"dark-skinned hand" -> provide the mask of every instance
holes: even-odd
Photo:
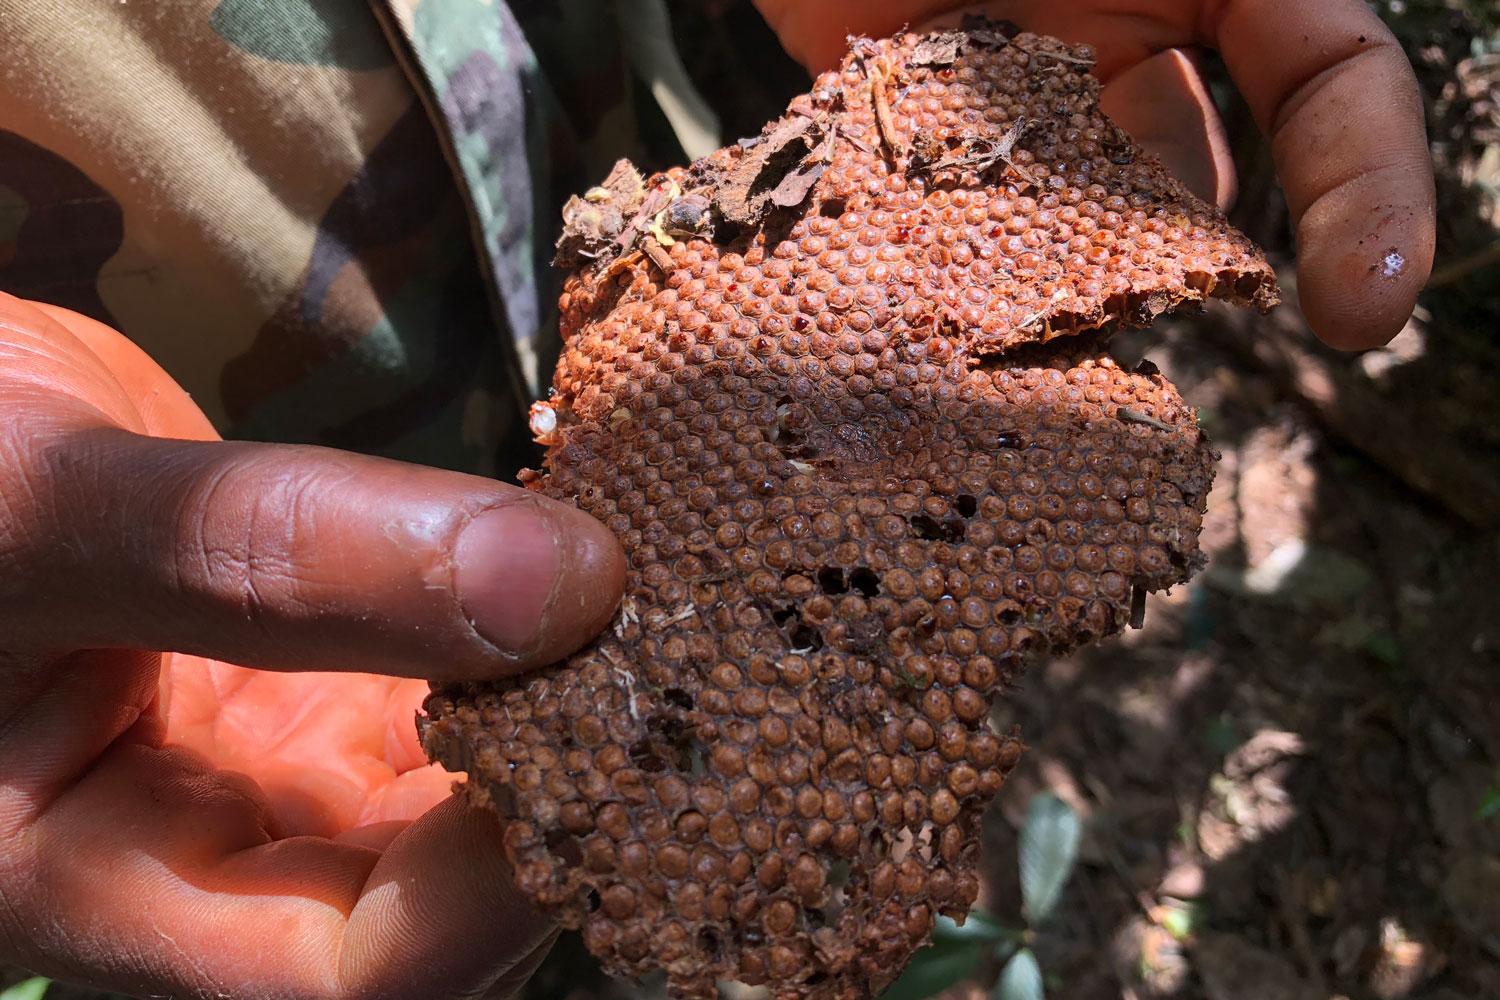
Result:
[[[412,723],[428,678],[492,677],[553,661],[588,639],[615,609],[624,567],[615,539],[592,518],[519,489],[487,480],[321,449],[221,442],[188,396],[119,333],[78,315],[0,295],[0,956],[43,974],[135,994],[252,998],[432,998],[502,992],[525,981],[554,934],[512,889],[496,818],[449,795],[453,777],[425,763]]]
[[[1434,185],[1418,85],[1397,40],[1362,0],[1015,0],[967,5],[944,0],[755,0],[789,51],[816,72],[837,63],[850,33],[881,37],[903,28],[955,23],[963,12],[979,13],[1095,48],[1105,111],[1203,197],[1224,204],[1232,197],[1235,182],[1222,126],[1190,56],[1196,49],[1216,49],[1270,141],[1297,235],[1297,289],[1302,310],[1319,338],[1336,347],[1359,350],[1384,344],[1401,331],[1431,270],[1435,239]]]

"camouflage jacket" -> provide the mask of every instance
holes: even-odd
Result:
[[[671,128],[649,128],[656,69],[677,57],[639,50],[641,25],[666,15],[659,0],[121,0],[0,0],[0,290],[72,308],[111,324],[139,343],[183,384],[226,436],[323,444],[500,476],[531,460],[523,413],[549,381],[556,352],[554,280],[548,266],[561,200],[603,175],[620,154],[658,163],[678,157]],[[645,150],[641,134],[665,137]]]

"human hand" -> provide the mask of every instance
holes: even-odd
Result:
[[[624,577],[616,540],[595,520],[520,489],[470,477],[320,449],[220,442],[188,396],[124,337],[78,315],[0,295],[0,956],[43,974],[141,995],[321,998],[470,996],[520,985],[544,955],[554,931],[513,891],[496,818],[449,795],[451,776],[425,764],[412,721],[427,684],[402,677],[484,678],[554,661],[591,637],[613,612]]]
[[[1233,196],[1233,169],[1217,113],[1185,50],[1203,46],[1218,50],[1270,142],[1297,235],[1299,297],[1302,310],[1319,338],[1336,347],[1359,350],[1384,344],[1403,328],[1430,273],[1435,243],[1435,193],[1420,96],[1410,65],[1393,35],[1362,0],[1074,0],[1011,0],[965,5],[955,0],[755,0],[789,52],[817,72],[837,62],[847,33],[881,36],[912,26],[955,23],[964,11],[1010,20],[1027,29],[1095,46],[1104,110],[1202,196],[1224,204]]]

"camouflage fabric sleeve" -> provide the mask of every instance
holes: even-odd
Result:
[[[77,309],[122,329],[168,368],[228,436],[318,443],[504,476],[529,459],[523,411],[548,379],[555,352],[554,292],[546,266],[560,199],[621,154],[637,155],[630,78],[610,4],[599,0],[389,0],[184,0],[170,4],[102,4],[92,0],[0,0],[6,73],[0,76],[0,289]]]

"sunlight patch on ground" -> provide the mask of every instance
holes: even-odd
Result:
[[[1262,728],[1248,740],[1229,753],[1218,773],[1211,778],[1208,791],[1201,805],[1196,831],[1199,848],[1212,861],[1223,861],[1248,845],[1258,842],[1290,825],[1299,811],[1286,785],[1299,758],[1308,751],[1301,736],[1295,733]]]
[[[1419,305],[1413,316],[1391,342],[1384,347],[1368,351],[1359,356],[1357,363],[1364,374],[1379,386],[1383,386],[1389,379],[1390,374],[1397,369],[1421,359],[1427,352],[1427,329],[1425,320],[1431,317]]]

